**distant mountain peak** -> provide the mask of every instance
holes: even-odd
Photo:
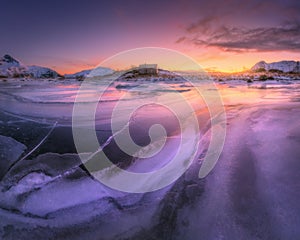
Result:
[[[287,73],[291,72],[295,73],[299,73],[300,71],[299,65],[299,61],[293,61],[283,60],[283,61],[268,63],[264,62],[266,61],[261,61],[255,64],[251,69],[251,71],[256,71],[254,72],[261,71],[277,71]]]
[[[0,78],[6,78],[11,77],[16,78],[21,77],[42,78],[53,78],[62,77],[57,72],[49,68],[37,66],[27,66],[22,64],[11,56],[7,54],[6,54],[1,58],[0,59]]]
[[[68,79],[75,79],[82,80],[87,77],[90,77],[103,76],[112,74],[115,71],[109,68],[103,67],[97,67],[93,69],[82,70],[82,71],[71,74],[65,74],[64,77]]]
[[[8,63],[12,63],[19,64],[19,61],[18,61],[12,57],[8,54],[6,54],[2,57],[2,61]]]
[[[256,64],[267,64],[263,59],[262,61],[260,61]]]

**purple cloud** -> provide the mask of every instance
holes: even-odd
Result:
[[[252,27],[254,28],[244,27],[227,26],[223,25],[215,26],[213,21],[209,21],[205,19],[192,24],[186,28],[187,35],[178,39],[176,43],[189,42],[197,46],[206,47],[217,47],[227,51],[239,52],[250,51],[300,51],[300,23],[298,22],[284,24],[280,26],[270,27]]]

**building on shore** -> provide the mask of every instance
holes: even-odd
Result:
[[[141,75],[157,75],[158,73],[158,69],[157,64],[142,64],[140,65],[139,65],[138,69],[138,73]]]

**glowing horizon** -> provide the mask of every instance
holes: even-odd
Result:
[[[210,72],[215,72],[232,73],[241,72],[249,70],[255,64],[260,61],[265,61],[268,63],[286,60],[300,61],[299,53],[291,53],[286,51],[274,52],[252,52],[240,54],[231,54],[225,53],[225,54],[220,51],[218,55],[215,50],[211,53],[208,51],[202,55],[206,56],[208,53],[213,55],[206,59],[198,56],[197,51],[193,53],[194,52],[189,51],[185,52],[178,49],[170,49],[173,50],[178,51],[190,57],[198,63],[205,71]],[[102,58],[98,63],[97,60],[93,60],[94,63],[88,66],[85,64],[80,65],[80,63],[76,64],[76,66],[69,66],[63,65],[54,67],[54,70],[61,74],[70,74],[84,70],[96,68],[102,62],[106,59]],[[136,62],[134,60],[125,66],[122,64],[112,67],[115,69],[128,69],[132,65],[137,65],[145,63],[157,63],[155,58],[144,61]],[[176,70],[180,71],[183,70],[185,71],[194,70],[187,67],[181,68],[176,68],[176,64],[174,64],[174,68],[172,70],[176,71]],[[45,66],[52,68],[49,64]],[[202,49],[195,49],[200,52]],[[134,49],[128,49],[129,51]],[[220,57],[220,53],[223,55]],[[170,58],[170,63],[172,60]],[[164,67],[160,66],[162,68]]]

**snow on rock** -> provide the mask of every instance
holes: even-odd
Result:
[[[9,77],[16,77],[14,78],[23,77],[44,78],[56,78],[60,76],[57,72],[49,68],[37,66],[27,66],[21,63],[9,55],[5,54],[0,60],[0,77],[4,78]]]
[[[0,57],[0,77],[17,77],[22,76],[26,74],[26,66],[21,64],[21,63],[9,55],[5,54],[1,59]]]
[[[9,167],[19,158],[26,148],[26,146],[21,143],[20,143],[13,139],[13,138],[0,135],[0,179],[4,176]]]
[[[96,67],[98,68],[85,70],[72,74],[65,74],[64,77],[68,79],[78,79],[82,80],[87,77],[91,77],[102,76],[113,74],[115,72],[112,69],[103,67]]]
[[[28,76],[29,75],[34,78],[56,78],[60,76],[57,72],[49,68],[37,66],[28,66],[27,69]]]
[[[17,60],[11,57],[11,56],[7,54],[5,55],[4,55],[0,61],[1,65],[5,63],[10,65],[19,66],[20,64]]]
[[[71,74],[65,74],[64,77],[68,79],[82,79],[86,77],[87,77],[87,75],[92,71],[90,68],[89,70],[85,70]]]
[[[88,77],[103,76],[112,74],[115,72],[112,69],[103,67],[98,67],[94,69],[89,73]]]
[[[300,72],[300,68],[299,61],[284,61],[269,63],[264,62],[266,61],[261,61],[257,63],[250,69],[253,71],[258,71],[262,70],[269,71],[275,70],[285,72],[285,73],[290,72]]]

